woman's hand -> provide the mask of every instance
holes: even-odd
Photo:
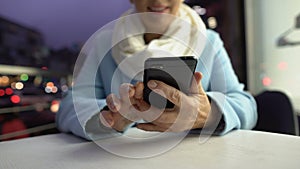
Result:
[[[196,72],[193,79],[189,96],[176,89],[160,81],[151,80],[148,84],[149,88],[155,92],[165,97],[170,101],[175,104],[175,108],[171,109],[160,110],[152,106],[149,110],[150,105],[144,102],[140,102],[135,107],[139,109],[137,112],[143,119],[149,122],[149,123],[138,124],[138,128],[143,130],[150,131],[165,131],[178,132],[193,129],[199,128],[203,128],[205,123],[212,123],[213,121],[208,120],[210,113],[211,108],[209,99],[204,91],[200,82],[202,78],[202,73]],[[136,91],[136,95],[141,95],[142,90],[140,86]],[[152,118],[155,117],[155,119]]]
[[[120,98],[118,98],[115,94],[111,94],[107,96],[106,101],[109,110],[104,110],[99,114],[101,123],[107,127],[110,127],[118,131],[124,131],[125,128],[133,122],[139,120],[139,117],[135,114],[130,111],[134,105],[136,99],[135,98],[135,88],[132,84],[125,83],[120,86],[119,90]]]

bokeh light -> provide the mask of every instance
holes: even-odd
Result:
[[[5,95],[5,91],[2,89],[0,89],[0,97]]]
[[[8,86],[9,84],[10,79],[9,78],[8,76],[4,76],[0,77],[0,86]]]
[[[63,92],[67,92],[68,90],[68,86],[67,85],[63,85],[62,84],[61,89]]]
[[[288,66],[287,62],[283,62],[283,61],[279,63],[277,67],[278,67],[279,70],[285,70],[289,67]]]
[[[51,88],[51,92],[53,93],[57,93],[58,92],[58,88],[55,86]]]
[[[35,77],[33,82],[35,86],[40,86],[43,80],[43,78],[41,76],[37,76]]]
[[[209,28],[214,29],[218,26],[217,19],[214,17],[209,17],[207,21],[208,23]]]
[[[17,104],[18,102],[19,104],[21,100],[20,96],[16,95],[12,95],[14,96],[11,96],[10,100],[12,101],[10,102]]]
[[[16,89],[16,82],[12,82],[11,84],[11,88],[14,89]]]
[[[43,70],[48,70],[48,67],[44,66],[40,68]]]
[[[23,81],[28,81],[29,77],[27,74],[21,74],[20,76],[20,80]]]
[[[269,77],[264,77],[262,80],[262,84],[265,86],[270,86],[272,82],[272,79]]]
[[[47,86],[46,88],[45,86],[45,92],[47,93],[51,93],[52,92],[52,88]]]
[[[47,82],[46,85],[46,87],[52,87],[50,88],[54,87],[54,83],[52,82]]]
[[[13,89],[11,88],[6,88],[5,91],[6,95],[12,95],[13,93]]]
[[[50,110],[54,113],[58,112],[59,108],[59,101],[55,100],[54,99],[51,103],[51,105]]]
[[[15,86],[16,89],[18,90],[22,90],[24,88],[24,84],[21,82],[17,82]]]
[[[201,7],[201,6],[196,5],[192,7],[194,8],[193,9],[200,15],[204,15],[208,12],[207,11],[206,9]]]

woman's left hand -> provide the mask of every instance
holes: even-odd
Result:
[[[152,80],[148,82],[148,87],[155,92],[165,97],[175,105],[175,108],[162,110],[153,107],[149,110],[150,105],[143,103],[137,106],[139,110],[140,116],[150,123],[141,123],[137,125],[137,128],[147,131],[157,131],[164,132],[162,131],[179,132],[199,128],[203,128],[205,123],[212,123],[208,118],[210,114],[211,107],[210,102],[205,92],[202,87],[201,83],[202,75],[200,72],[196,72],[192,81],[189,96],[183,93],[175,88],[168,85],[160,81]],[[137,94],[142,92],[143,87],[140,88],[141,84],[137,84],[138,87]],[[152,118],[155,117],[155,119]]]

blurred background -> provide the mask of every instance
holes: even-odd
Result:
[[[132,5],[126,0],[117,0],[111,1],[91,0],[87,1],[81,0],[54,0],[50,1],[42,0],[0,0],[0,7],[0,141],[22,138],[59,132],[55,127],[55,114],[59,108],[60,99],[72,84],[72,78],[73,68],[82,46],[91,35],[107,23],[117,18]],[[240,80],[245,86],[248,91],[255,95],[267,90],[278,90],[287,94],[292,101],[295,117],[300,111],[300,78],[298,74],[300,57],[300,0],[294,0],[205,0],[186,0],[185,3],[192,7],[206,23],[207,27],[219,33],[230,56],[234,68]]]

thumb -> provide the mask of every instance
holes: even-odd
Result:
[[[195,72],[193,77],[190,91],[191,94],[196,94],[205,93],[205,91],[204,91],[202,86],[201,81],[203,77],[202,73],[200,72]]]
[[[100,122],[105,126],[110,128],[114,125],[114,121],[113,116],[111,111],[102,111],[99,115]]]

